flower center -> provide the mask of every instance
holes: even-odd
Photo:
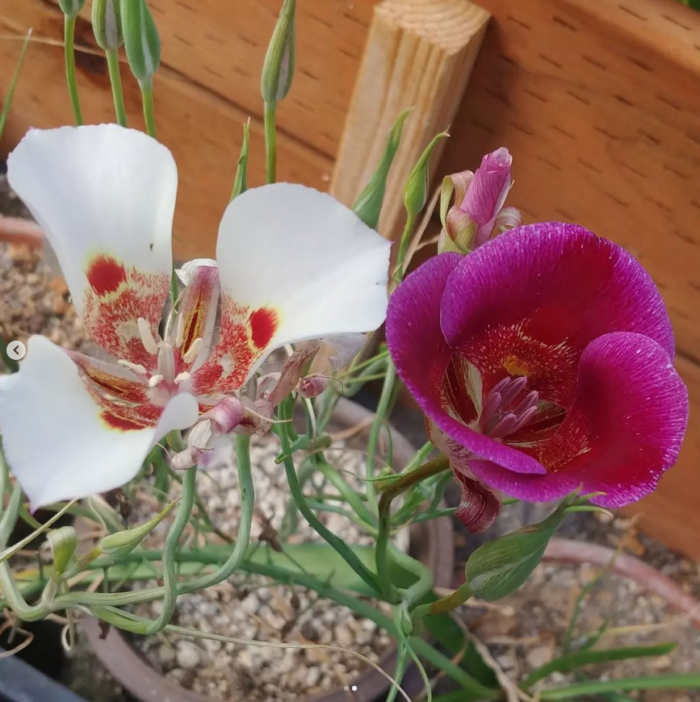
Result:
[[[158,357],[154,371],[150,371],[142,365],[123,360],[117,362],[141,377],[149,387],[149,397],[154,404],[165,405],[174,395],[183,390],[188,390],[190,386],[191,375],[189,371],[178,372],[178,365],[182,368],[182,361],[188,367],[193,363],[202,347],[203,342],[201,338],[196,338],[182,356],[180,364],[176,361],[175,349],[179,349],[183,343],[184,319],[179,315],[177,322],[177,328],[173,339],[169,341],[154,337],[149,322],[142,317],[137,320],[139,333],[142,345],[148,354]]]
[[[502,380],[494,386],[485,398],[482,410],[476,423],[477,428],[483,433],[493,438],[502,438],[512,434],[522,428],[534,417],[538,408],[539,396],[536,391],[529,392],[523,398],[519,399],[526,390],[527,378],[523,377],[512,378],[508,377]]]

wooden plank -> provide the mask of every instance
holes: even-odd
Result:
[[[700,554],[700,516],[696,504],[700,488],[700,298],[700,197],[696,175],[700,159],[700,14],[667,0],[478,0],[494,16],[465,97],[454,123],[453,136],[440,168],[443,174],[476,167],[482,154],[505,144],[513,153],[515,186],[508,202],[522,209],[526,221],[564,220],[577,222],[631,250],[650,272],[663,293],[677,336],[678,366],[689,387],[691,398],[690,428],[678,463],[662,480],[659,490],[631,510],[644,513],[644,529],[695,558]]]
[[[283,0],[237,0],[233,2],[218,0],[149,0],[161,39],[164,64],[182,76],[232,102],[251,115],[262,116],[260,93],[260,74],[269,39]],[[372,14],[372,7],[376,0],[317,0],[310,2],[299,2],[297,6],[297,65],[293,89],[280,108],[278,115],[279,129],[329,157],[336,154]],[[90,0],[81,13],[86,19],[90,17]],[[59,0],[49,0],[56,6]]]
[[[175,256],[181,259],[213,255],[219,220],[229,196],[241,143],[242,125],[248,115],[214,94],[185,80],[166,67],[157,73],[155,89],[159,139],[173,151],[179,167],[180,185],[175,223]],[[66,90],[61,46],[33,42],[27,54],[1,149],[4,154],[17,142],[30,126],[45,128],[73,123]],[[62,17],[56,9],[38,0],[4,0],[0,14],[0,34],[23,35],[28,27],[34,26],[36,36],[60,42],[62,35]],[[105,62],[102,57],[79,53],[77,62],[80,91],[84,114],[91,122],[113,121],[113,111]],[[324,190],[327,186],[332,166],[328,158],[283,135],[279,139],[280,179],[303,182]],[[253,120],[251,126],[251,145],[250,180],[252,185],[264,183],[264,143],[260,121]],[[131,125],[142,127],[139,91],[124,65],[125,97]],[[0,66],[13,66],[20,47],[19,41],[0,41]],[[78,38],[86,44],[92,32],[82,20],[78,27]],[[11,71],[2,70],[0,74],[0,94],[5,94]]]
[[[378,162],[385,146],[387,134],[399,113],[407,107],[415,108],[405,125],[402,140],[387,185],[385,201],[379,229],[391,239],[399,235],[404,217],[402,194],[406,177],[431,138],[450,124],[462,95],[484,35],[489,16],[480,8],[464,0],[386,0],[376,8],[336,164],[330,191],[343,202],[351,205],[368,181]],[[435,160],[444,146],[443,142],[434,153]]]

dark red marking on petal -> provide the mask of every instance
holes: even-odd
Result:
[[[130,431],[141,430],[145,428],[144,425],[122,417],[117,416],[109,412],[105,411],[101,415],[104,422],[112,428],[124,431]]]
[[[110,256],[101,255],[96,257],[90,264],[87,271],[87,279],[94,291],[101,297],[118,290],[120,286],[126,281],[126,272],[123,265]]]
[[[254,344],[258,349],[267,347],[271,340],[278,326],[278,317],[276,312],[268,308],[261,308],[252,312],[249,319],[251,331],[251,337]]]

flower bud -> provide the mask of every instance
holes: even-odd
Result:
[[[441,217],[443,228],[438,246],[438,252],[453,251],[465,254],[483,244],[495,235],[519,225],[522,221],[519,211],[514,208],[503,209],[504,202],[512,184],[511,177],[512,157],[506,148],[500,148],[483,157],[481,165],[475,173],[468,171],[450,176],[443,183],[441,202]],[[454,192],[454,205],[450,208],[448,200]]]
[[[386,184],[389,172],[400,143],[403,127],[406,119],[411,111],[411,107],[400,113],[389,133],[387,144],[379,164],[367,185],[357,198],[352,208],[361,220],[371,228],[376,229],[378,224],[385,194]]]
[[[420,157],[418,161],[409,175],[404,192],[404,204],[409,217],[415,217],[426,205],[429,195],[429,162],[433,151],[441,139],[449,136],[448,132],[442,132],[434,137],[429,144]]]
[[[77,545],[77,537],[75,529],[71,526],[67,526],[51,530],[46,536],[52,551],[54,564],[53,578],[56,579],[65,572],[75,552]]]
[[[92,11],[92,23],[93,31],[97,44],[104,50],[115,50],[121,47],[124,42],[121,25],[120,6],[119,0],[93,0]]]
[[[60,8],[65,15],[69,18],[74,18],[78,14],[85,4],[85,0],[59,0],[59,4]]]
[[[139,545],[144,538],[171,512],[179,500],[175,500],[170,503],[157,515],[151,520],[140,526],[130,529],[117,532],[104,537],[100,543],[100,548],[106,555],[122,556],[126,555]]]
[[[565,499],[552,514],[540,523],[525,527],[480,546],[468,559],[465,570],[466,580],[474,594],[486,600],[497,600],[511,594],[525,583],[539,563],[551,538],[557,530],[567,513],[567,509],[571,504],[571,499]]]
[[[328,387],[330,382],[330,378],[319,375],[313,375],[301,379],[297,386],[297,390],[301,396],[307,399],[311,399],[316,397],[325,391]]]
[[[161,50],[160,41],[155,22],[145,0],[122,0],[121,15],[123,35],[128,62],[132,72],[139,82],[143,84],[149,84],[160,64]]]
[[[296,0],[285,0],[270,42],[264,62],[261,80],[261,92],[264,101],[269,104],[275,104],[284,98],[290,90],[293,79],[295,64],[295,14]]]

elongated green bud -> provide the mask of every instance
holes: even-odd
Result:
[[[92,11],[92,22],[93,32],[97,43],[103,50],[118,49],[124,42],[121,24],[121,18],[119,0],[93,0]]]
[[[249,145],[250,127],[250,118],[243,126],[243,141],[239,158],[237,164],[237,168],[230,200],[232,200],[247,189],[247,169]]]
[[[391,166],[399,146],[404,124],[412,108],[408,108],[400,113],[389,133],[388,140],[383,154],[378,166],[367,185],[359,195],[352,208],[364,223],[376,230],[378,224],[385,194],[387,180]]]
[[[59,0],[59,6],[62,11],[68,18],[72,18],[76,17],[85,4],[85,0]]]
[[[567,514],[567,509],[572,503],[571,498],[563,501],[553,513],[540,523],[523,528],[487,543],[478,548],[467,561],[465,572],[467,583],[475,595],[486,600],[497,600],[511,594],[525,583],[539,563],[550,540]]]
[[[170,503],[157,515],[152,519],[141,526],[111,534],[103,538],[100,543],[100,548],[106,555],[121,556],[126,555],[139,545],[144,538],[171,512],[176,505],[178,501],[176,500]]]
[[[160,41],[155,22],[145,0],[121,0],[121,16],[123,36],[128,62],[133,74],[141,84],[150,85],[153,76],[160,64],[161,52]]]
[[[261,82],[261,92],[264,101],[269,104],[275,104],[284,98],[288,93],[291,87],[294,74],[296,49],[295,28],[295,16],[296,0],[284,0],[280,14],[264,60]]]
[[[77,537],[75,529],[71,525],[48,531],[47,538],[53,554],[54,568],[53,577],[56,579],[65,572],[75,552],[77,545]]]
[[[409,217],[415,217],[426,205],[429,195],[429,164],[432,153],[438,143],[442,138],[449,137],[448,132],[442,132],[435,136],[420,157],[410,174],[407,181],[404,192],[404,204]]]

